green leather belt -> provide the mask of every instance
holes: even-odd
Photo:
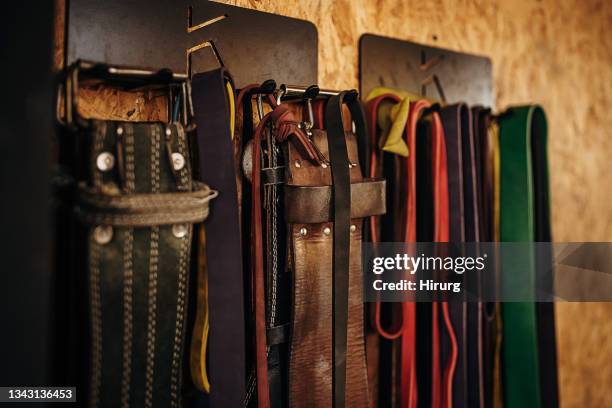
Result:
[[[546,168],[546,119],[543,109],[537,106],[525,106],[510,109],[499,118],[501,159],[501,223],[500,227],[501,241],[512,242],[530,242],[550,236],[550,223],[543,218],[548,218],[548,202],[548,184]],[[503,317],[504,401],[506,407],[525,407],[556,406],[556,372],[543,371],[540,355],[550,357],[550,352],[542,348],[541,338],[553,339],[551,345],[554,351],[554,331],[549,322],[539,331],[538,316],[542,317],[537,303],[507,303],[503,305]],[[502,285],[526,296],[533,295],[536,290],[536,263],[541,264],[532,251],[529,256],[519,259],[502,258]],[[541,225],[546,225],[548,234],[543,233]]]

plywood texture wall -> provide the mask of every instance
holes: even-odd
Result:
[[[326,88],[358,88],[358,39],[367,32],[488,56],[492,60],[497,107],[534,102],[542,104],[547,112],[550,126],[549,152],[552,198],[553,233],[556,241],[612,241],[611,175],[612,171],[612,1],[580,0],[497,0],[493,1],[453,0],[232,0],[225,3],[309,20],[317,25],[319,33],[319,83]],[[612,318],[612,304],[591,304],[566,303],[557,305],[557,318],[561,397],[562,407],[612,407]],[[125,117],[125,113],[136,108],[137,100],[125,101],[120,105],[106,106],[99,100],[88,107],[91,113],[108,113],[115,117]],[[137,116],[156,115],[157,109],[141,108]],[[280,34],[271,27],[270,39]]]

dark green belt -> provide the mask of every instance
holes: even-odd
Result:
[[[546,119],[543,110],[537,106],[525,106],[510,109],[500,117],[501,182],[501,241],[512,242],[531,242],[537,240],[550,240],[550,227],[548,205],[548,183],[546,155]],[[554,324],[548,321],[552,316],[552,304],[542,307],[535,303],[507,303],[503,305],[503,318],[504,398],[506,407],[536,407],[557,405],[557,390],[554,345]],[[536,294],[537,268],[543,262],[533,250],[529,255],[519,259],[502,258],[502,283],[504,288],[509,288],[525,297]]]

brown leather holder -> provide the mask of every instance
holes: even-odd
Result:
[[[332,186],[304,186],[288,185],[285,189],[285,218],[288,223],[322,223],[332,221]],[[381,215],[386,212],[385,189],[386,183],[384,179],[365,179],[351,184],[351,218],[359,219],[375,215]]]
[[[333,230],[331,199],[332,176],[329,166],[314,163],[292,144],[288,142],[287,157],[287,184],[285,188],[285,217],[289,227],[289,254],[294,278],[292,324],[289,371],[289,403],[291,407],[332,406],[332,329],[332,294]],[[368,390],[365,353],[363,303],[363,283],[361,259],[362,221],[364,217],[385,213],[385,180],[364,179],[359,163],[356,138],[352,132],[346,132],[351,184],[351,215],[348,318],[345,407],[368,407]],[[327,132],[313,129],[312,142],[324,156],[328,158]]]

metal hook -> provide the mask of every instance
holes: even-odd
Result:
[[[191,33],[207,26],[211,25],[228,17],[227,13],[212,19],[208,20],[196,25],[193,25],[192,18],[193,11],[193,7],[189,6],[187,10],[187,33]]]
[[[439,63],[444,59],[444,55],[443,54],[439,54],[435,56],[435,57],[429,60],[427,60],[425,51],[421,51],[421,63],[419,67],[421,71],[426,71],[432,68]]]
[[[440,81],[437,75],[433,74],[424,79],[421,84],[421,94],[426,97],[426,92],[427,86],[431,84],[433,82],[440,97],[443,103],[446,103],[446,97],[444,92]]]
[[[220,67],[224,67],[224,64],[222,60],[219,52],[212,40],[208,40],[201,43],[190,48],[186,50],[186,73],[188,78],[191,79],[192,75],[192,54],[204,48],[210,47],[212,52],[216,59]]]

